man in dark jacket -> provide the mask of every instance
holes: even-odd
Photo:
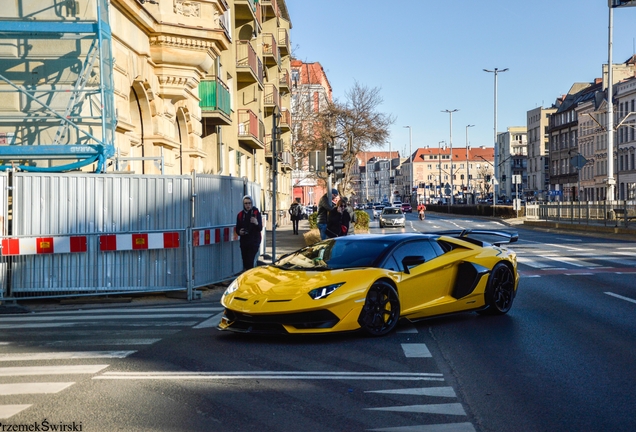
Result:
[[[262,217],[260,212],[257,208],[253,206],[253,201],[251,197],[247,195],[243,197],[243,209],[238,213],[236,221],[235,232],[240,238],[240,246],[244,270],[254,268],[255,264],[256,256],[259,250],[261,241],[261,232],[263,227],[262,222]]]
[[[317,216],[317,226],[320,232],[321,241],[327,238],[326,232],[329,212],[336,207],[339,199],[339,195],[338,190],[334,188],[331,192],[331,200],[329,197],[327,193],[326,193],[320,198],[318,207]]]
[[[296,199],[291,205],[288,211],[289,212],[292,223],[293,230],[293,234],[298,235],[299,233],[298,228],[299,230],[299,222],[302,218],[303,212],[302,207],[300,203],[300,198],[296,198]]]

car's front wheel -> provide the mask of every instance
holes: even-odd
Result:
[[[372,285],[367,294],[365,302],[358,321],[362,329],[370,335],[375,336],[385,335],[394,329],[399,319],[400,313],[400,305],[398,296],[396,290],[389,283],[380,281]]]
[[[486,308],[480,311],[481,314],[494,315],[500,315],[505,314],[511,309],[515,294],[514,288],[515,278],[512,270],[505,264],[500,262],[496,264],[491,273],[485,293],[485,298]]]

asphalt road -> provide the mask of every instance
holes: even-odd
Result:
[[[636,243],[517,228],[521,238],[513,247],[519,255],[520,289],[510,314],[498,318],[467,313],[413,323],[401,323],[397,331],[381,338],[368,338],[357,333],[311,337],[258,337],[221,333],[214,328],[222,307],[214,300],[168,305],[131,305],[96,309],[66,310],[0,317],[0,423],[7,426],[40,423],[45,419],[51,424],[81,424],[83,431],[248,431],[515,431],[636,431],[636,418],[633,414],[636,374],[632,351],[636,339],[634,274],[636,270]],[[409,214],[406,230],[434,230],[469,227],[511,229],[499,222],[428,215],[424,222]],[[371,233],[383,232],[372,225]]]

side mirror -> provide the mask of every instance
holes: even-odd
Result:
[[[403,269],[404,273],[409,274],[410,274],[410,268],[421,264],[425,262],[425,260],[423,256],[406,256],[402,261]]]

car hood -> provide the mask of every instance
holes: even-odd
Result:
[[[397,219],[404,218],[404,215],[402,214],[381,214],[382,218],[387,219]]]
[[[229,294],[224,294],[222,304],[226,307],[242,310],[252,310],[266,308],[272,311],[284,309],[295,305],[296,307],[319,306],[324,303],[314,303],[307,293],[313,289],[328,286],[334,284],[342,284],[335,294],[329,297],[329,301],[339,301],[350,296],[363,296],[371,283],[381,277],[385,277],[390,273],[385,270],[376,268],[356,268],[321,271],[291,270],[280,269],[272,266],[264,266],[247,271],[237,278],[235,282],[237,286],[235,291]]]

